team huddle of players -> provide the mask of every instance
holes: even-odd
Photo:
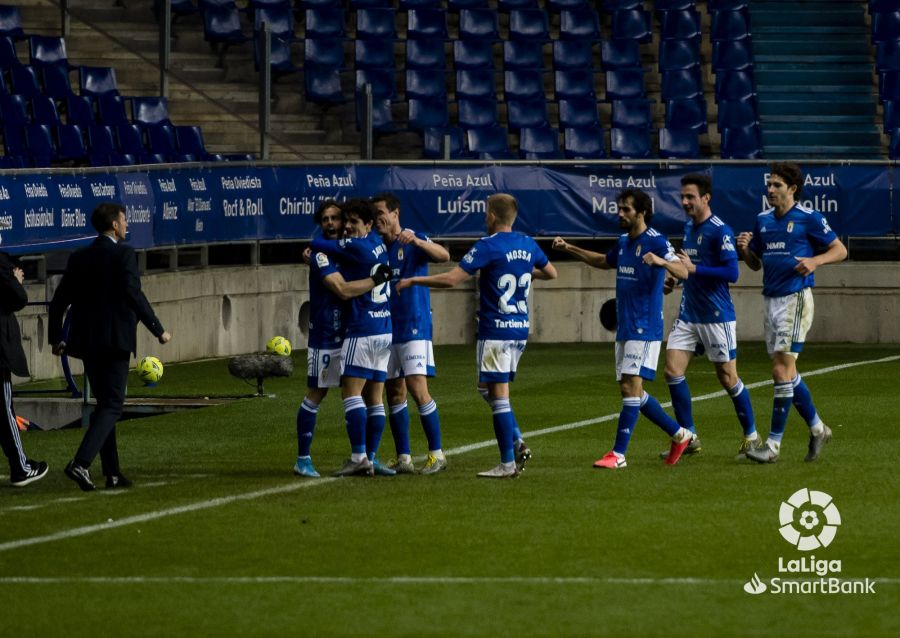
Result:
[[[650,227],[653,200],[640,189],[627,189],[617,194],[618,220],[623,233],[611,250],[604,254],[582,249],[556,237],[552,248],[569,253],[593,267],[616,270],[617,328],[614,359],[622,400],[614,448],[593,464],[598,468],[626,468],[625,454],[640,413],[664,430],[672,442],[660,455],[669,465],[700,451],[685,374],[693,355],[705,353],[732,402],[744,435],[737,456],[763,463],[776,462],[789,410],[792,403],[811,428],[807,461],[814,461],[833,434],[820,418],[795,363],[813,319],[813,271],[819,266],[845,259],[847,251],[820,213],[797,204],[804,183],[798,166],[782,162],[772,166],[766,192],[771,208],[758,216],[754,232],[735,233],[711,211],[712,185],[707,175],[690,173],[681,179],[681,204],[687,216],[683,245],[677,254],[665,237]],[[515,478],[531,456],[511,408],[509,390],[528,337],[528,299],[533,279],[556,279],[557,271],[533,239],[512,229],[517,213],[517,200],[502,192],[487,198],[486,233],[453,269],[429,277],[428,263],[449,261],[447,250],[400,224],[400,201],[386,192],[372,198],[322,202],[314,217],[321,231],[310,246],[310,315],[308,357],[308,390],[297,415],[298,455],[294,474],[318,478],[309,453],[318,409],[329,388],[340,386],[352,454],[334,476],[414,473],[409,438],[408,392],[415,400],[430,449],[420,473],[433,474],[446,468],[437,405],[428,392],[427,378],[435,373],[429,288],[451,288],[479,273],[478,390],[491,409],[501,463],[477,475],[486,478]],[[763,269],[764,327],[775,387],[770,433],[764,442],[758,434],[749,395],[736,370],[736,317],[728,286],[737,280],[739,259],[755,270]],[[663,296],[679,284],[684,288],[679,313],[666,344],[665,374],[675,414],[674,420],[643,387],[643,380],[654,380],[663,334]],[[388,418],[398,455],[383,465],[376,456]],[[386,389],[389,418],[381,397]]]

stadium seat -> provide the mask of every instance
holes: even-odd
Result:
[[[509,23],[509,40],[530,40],[543,42],[550,41],[548,15],[541,9],[533,8],[531,9],[517,9],[510,12]]]
[[[177,152],[177,141],[176,143],[174,128],[168,124],[149,124],[144,127],[146,131],[148,146],[152,154],[159,154],[164,156],[168,156]]]
[[[28,109],[28,103],[27,99],[20,95],[14,95],[0,94],[0,121],[5,129],[12,127],[21,127],[29,122]]]
[[[72,161],[79,162],[87,159],[88,153],[85,145],[84,138],[81,128],[76,125],[59,125],[56,130],[58,143],[57,158],[62,161]]]
[[[751,39],[746,38],[741,40],[727,41],[717,41],[712,43],[712,69],[717,73],[722,70],[745,70],[753,66],[753,55]]]
[[[128,118],[124,99],[119,95],[115,93],[108,93],[97,96],[96,101],[98,113],[98,121],[102,124],[109,126],[115,126],[132,123]]]
[[[408,124],[410,129],[420,131],[430,128],[446,128],[449,124],[449,111],[446,96],[417,98],[411,97],[408,101],[409,106],[408,115]]]
[[[641,128],[648,129],[652,127],[653,121],[653,102],[645,99],[627,99],[625,100],[613,100],[611,106],[611,124],[613,128]]]
[[[723,100],[718,103],[717,123],[720,130],[727,128],[738,128],[747,127],[756,124],[758,120],[756,109],[752,98],[741,100]]]
[[[349,7],[351,11],[357,11],[375,8],[391,8],[392,4],[390,0],[349,0]]]
[[[889,148],[889,158],[892,160],[896,160],[900,159],[900,128],[896,128],[891,131],[891,134]]]
[[[239,13],[236,6],[212,6],[208,5],[203,8],[204,39],[211,44],[233,44],[245,42],[247,38],[241,30]]]
[[[27,154],[24,135],[24,124],[20,126],[11,125],[4,122],[3,127],[4,151],[7,156],[25,157]]]
[[[7,69],[13,66],[21,63],[18,58],[14,42],[9,36],[2,36],[0,39],[0,70]]]
[[[637,40],[625,39],[604,40],[601,45],[601,58],[604,69],[608,70],[624,68],[641,68],[640,48]]]
[[[676,99],[683,99],[696,97],[703,94],[703,85],[699,66],[686,69],[664,71],[662,74],[661,93],[661,97],[664,101]]]
[[[517,99],[544,98],[544,75],[541,71],[533,70],[509,70],[504,72],[504,95],[506,100]]]
[[[27,124],[24,129],[27,151],[27,155],[32,159],[34,166],[38,167],[49,166],[57,154],[50,127],[46,125],[38,124]]]
[[[23,157],[0,156],[0,168],[8,169],[19,168],[27,168],[25,160]]]
[[[344,50],[342,40],[338,39],[306,39],[304,43],[304,51],[305,65],[309,66],[333,69],[340,69],[344,67]]]
[[[439,40],[419,40],[415,39],[406,41],[405,62],[405,69],[437,69],[444,70],[446,67],[446,57],[444,49],[444,43]]]
[[[610,101],[614,100],[640,98],[645,96],[643,68],[623,68],[607,71],[605,75],[606,81],[606,99]]]
[[[132,155],[136,157],[145,153],[142,130],[136,125],[129,124],[113,127],[116,134],[117,146],[120,153]]]
[[[175,131],[178,153],[182,155],[191,155],[199,161],[209,161],[213,158],[206,149],[201,128],[197,126],[176,126]]]
[[[647,129],[637,128],[612,128],[610,131],[610,157],[617,159],[646,159],[651,157],[651,152],[650,135]]]
[[[734,11],[745,10],[748,8],[750,0],[707,0],[707,9],[709,13],[713,13],[723,11]]]
[[[453,42],[453,55],[454,67],[457,70],[470,69],[494,69],[493,44],[489,41],[475,41],[457,40]]]
[[[645,42],[651,40],[651,33],[649,17],[647,13],[642,9],[623,9],[614,11],[612,18],[612,37],[618,39],[630,39]]]
[[[448,12],[457,13],[465,9],[487,8],[489,5],[488,0],[447,0],[447,8]],[[440,7],[441,3],[440,0],[437,0],[435,7]]]
[[[600,124],[596,99],[582,97],[578,98],[567,99],[559,101],[559,119],[560,127],[564,129],[577,128],[587,128],[596,127]]]
[[[578,9],[584,7],[591,7],[594,3],[587,0],[547,0],[546,7],[548,11],[558,14],[565,10]]]
[[[543,51],[544,43],[539,41],[517,40],[508,40],[503,43],[503,61],[505,70],[526,69],[544,70],[544,56]]]
[[[392,100],[397,98],[395,70],[391,69],[358,69],[355,74],[355,88],[357,95],[363,94],[366,83],[371,85],[373,99],[378,100]]]
[[[118,93],[118,89],[115,70],[109,67],[103,67],[81,66],[79,69],[79,79],[80,93],[83,95],[89,95],[96,96],[107,93]]]
[[[599,40],[601,34],[599,20],[596,12],[589,6],[563,10],[560,14],[560,27],[559,38],[563,40],[586,40],[595,41]]]
[[[610,12],[621,10],[643,9],[643,0],[602,0],[602,6],[605,11]]]
[[[463,99],[458,101],[458,125],[464,129],[481,128],[495,126],[498,124],[497,106],[495,98],[479,98],[477,99]]]
[[[455,77],[455,93],[456,99],[485,98],[494,99],[497,94],[495,72],[491,69],[464,69],[456,72]]]
[[[388,133],[396,130],[393,119],[390,99],[375,99],[373,96],[372,105],[372,130],[376,132]],[[362,95],[358,95],[355,101],[356,107],[356,125],[358,130],[364,129],[365,111],[365,103]]]
[[[118,151],[114,136],[114,128],[106,126],[93,124],[86,129],[87,135],[89,154],[92,156],[107,156]]]
[[[710,30],[710,37],[712,41],[733,40],[738,40],[746,38],[750,36],[750,29],[746,15],[743,11],[719,11],[712,14],[712,18]]]
[[[758,126],[754,124],[750,126],[724,129],[722,131],[721,156],[724,159],[759,159],[763,153],[760,145],[759,130]]]
[[[356,39],[354,47],[355,69],[395,69],[394,44],[392,39],[376,40],[370,40]]]
[[[661,128],[659,132],[659,157],[665,159],[689,159],[698,158],[700,154],[698,132],[694,129]]]
[[[408,11],[407,39],[431,39],[446,40],[448,36],[445,13],[443,9],[416,9]]]
[[[568,128],[564,129],[564,154],[567,159],[602,159],[606,157],[605,146],[605,137],[603,128],[597,125],[592,127]]]
[[[41,95],[31,98],[31,104],[32,122],[40,124],[45,124],[54,127],[60,125],[60,118],[55,100],[48,96]]]
[[[168,109],[168,99],[163,97],[135,97],[131,99],[132,113],[132,119],[133,123],[142,125],[159,124],[167,124],[171,125]]]
[[[270,38],[270,54],[269,59],[270,67],[274,73],[294,73],[297,69],[292,60],[293,54],[291,43],[288,39]],[[259,72],[261,61],[261,49],[259,40],[255,40],[253,45],[255,70]]]
[[[441,0],[399,0],[399,9],[405,11],[412,9],[427,8],[441,8]],[[460,0],[463,4],[467,4],[469,2],[481,2],[484,0]],[[454,10],[458,11],[459,7]]]
[[[526,9],[536,9],[540,7],[539,0],[497,0],[497,9],[501,12],[510,13],[515,10]]]
[[[877,43],[889,40],[895,40],[900,38],[900,10],[892,10],[872,13],[871,30],[873,43]]]
[[[683,70],[698,67],[700,63],[699,39],[685,40],[679,40],[672,39],[668,40],[661,40],[659,44],[659,71]]]
[[[883,129],[885,133],[889,133],[895,129],[900,128],[900,101],[889,100],[884,102],[883,106],[884,108]]]
[[[342,8],[338,5],[336,6],[318,7],[305,10],[305,38],[310,39],[342,39],[345,35],[344,16]]]
[[[595,98],[594,75],[591,70],[561,70],[559,71],[554,71],[554,80],[555,96],[556,100],[567,99],[577,97],[588,97]]]
[[[71,83],[68,64],[62,63],[57,64],[51,64],[40,67],[40,75],[44,93],[58,100],[63,101],[73,93]]]
[[[519,134],[519,152],[522,159],[535,161],[551,159],[563,159],[559,145],[559,134],[556,129],[548,127],[541,127],[537,128],[522,128]]]
[[[657,12],[693,9],[696,3],[695,0],[654,0],[654,8]]]
[[[900,70],[900,39],[884,40],[877,43],[876,58],[876,68],[879,72],[890,70]]]
[[[292,7],[288,4],[270,4],[272,5],[257,6],[254,11],[254,32],[261,30],[263,23],[267,24],[272,38],[277,38],[283,40],[292,41],[296,39],[294,27],[294,16]]]
[[[405,94],[406,98],[440,98],[446,103],[446,71],[438,69],[410,69],[406,71],[406,85]]]
[[[867,0],[869,14],[873,14],[878,12],[891,11],[895,10],[897,6],[896,0]]]
[[[81,96],[72,94],[66,98],[65,102],[66,106],[67,123],[72,124],[77,124],[84,130],[96,122],[94,112],[94,103],[91,97],[87,96]]]
[[[698,39],[700,35],[700,18],[698,13],[693,9],[686,9],[684,10],[673,10],[663,11],[659,13],[660,25],[660,36],[662,40],[673,40]]]
[[[64,39],[60,37],[56,37],[36,35],[31,35],[29,38],[29,47],[30,63],[35,66],[63,63],[67,65],[68,61]]]
[[[554,70],[567,70],[584,69],[593,70],[593,46],[591,41],[573,40],[554,40],[552,47],[552,57]]]
[[[307,65],[304,69],[304,93],[306,101],[322,104],[332,104],[345,102],[346,98],[342,91],[340,71],[335,68]]]
[[[879,93],[881,101],[894,100],[900,100],[900,70],[896,71],[885,71],[880,73],[880,86]]]
[[[549,120],[546,100],[543,96],[524,99],[508,99],[506,103],[507,109],[507,125],[511,132],[526,128],[536,128],[549,126]]]
[[[665,103],[665,127],[679,129],[691,128],[703,133],[708,129],[706,103],[705,98],[701,95],[693,98],[678,99],[670,100]]]
[[[472,40],[495,41],[500,39],[499,30],[498,15],[493,9],[487,8],[478,8],[474,9],[464,9],[459,12],[459,40]]]
[[[447,127],[445,128],[428,128],[423,131],[423,158],[428,159],[442,159],[444,156],[444,150],[445,138],[449,145],[449,152],[448,154],[450,159],[465,159],[468,155],[465,145],[465,137],[462,129],[455,127]]]
[[[21,13],[19,7],[14,5],[0,5],[0,36],[4,36],[9,37],[15,40],[20,40],[26,37],[23,27]]]
[[[36,69],[30,65],[18,65],[12,67],[10,70],[11,81],[10,92],[28,98],[43,94],[42,93]]]
[[[469,151],[479,159],[487,160],[502,159],[512,159],[516,156],[511,153],[508,145],[507,132],[505,128],[500,125],[466,130]]]
[[[395,11],[391,8],[369,8],[365,9],[359,9],[356,13],[356,40],[394,40],[397,36],[395,26]]]
[[[717,101],[726,100],[743,100],[757,95],[754,86],[752,71],[722,71],[716,74],[715,85],[715,93]]]

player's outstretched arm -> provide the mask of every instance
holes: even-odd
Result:
[[[758,255],[750,249],[750,243],[753,237],[753,232],[740,232],[736,238],[736,244],[738,252],[741,258],[751,270],[758,271],[762,267],[762,263]]]
[[[568,253],[587,264],[598,269],[608,269],[612,267],[606,262],[606,258],[604,254],[592,251],[586,250],[568,243],[560,237],[556,237],[553,242],[552,249]]]
[[[532,273],[532,279],[547,280],[552,280],[557,278],[558,274],[557,270],[553,264],[549,262],[541,268],[534,267]]]
[[[367,293],[377,286],[385,283],[389,281],[391,272],[389,267],[383,264],[381,264],[374,276],[357,280],[347,281],[344,279],[340,272],[331,273],[324,278],[323,282],[330,291],[342,300],[347,300]]]
[[[415,277],[400,280],[396,285],[396,290],[400,291],[413,285],[420,285],[432,288],[452,288],[472,277],[468,273],[458,266],[446,272],[434,275]]]
[[[433,263],[444,263],[450,261],[450,255],[448,250],[443,246],[432,241],[424,240],[415,235],[414,231],[405,228],[400,234],[398,239],[403,244],[413,244],[418,248],[423,251],[428,258]]]

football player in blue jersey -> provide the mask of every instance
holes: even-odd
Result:
[[[510,194],[498,193],[488,197],[486,212],[488,236],[479,240],[453,269],[441,274],[401,279],[396,286],[398,293],[414,284],[436,288],[451,288],[467,280],[480,271],[479,283],[480,297],[477,357],[480,384],[486,387],[488,400],[492,408],[494,429],[500,452],[500,464],[477,475],[484,478],[508,478],[517,476],[523,469],[526,458],[520,455],[517,462],[517,429],[510,402],[509,385],[514,379],[518,363],[525,349],[529,330],[528,299],[533,279],[551,280],[557,278],[557,270],[532,238],[512,230],[517,214],[517,202]],[[519,449],[527,449],[519,436]]]
[[[373,462],[385,425],[385,413],[382,397],[390,351],[392,329],[389,302],[390,289],[389,284],[390,270],[387,266],[387,250],[378,234],[372,231],[376,211],[367,199],[352,199],[340,205],[344,220],[344,239],[315,238],[311,245],[312,250],[324,253],[339,262],[342,271],[349,281],[377,276],[387,268],[387,276],[369,292],[350,299],[344,319],[345,334],[341,349],[341,386],[347,430],[351,445],[351,456],[334,475],[339,476],[364,475],[394,475],[394,471]]]
[[[767,197],[770,208],[757,216],[754,232],[741,232],[737,238],[737,247],[742,259],[753,270],[763,269],[764,327],[768,353],[772,359],[772,374],[774,382],[774,402],[770,433],[763,449],[747,451],[747,457],[762,464],[778,461],[782,437],[792,403],[810,427],[810,438],[805,462],[815,461],[832,435],[831,429],[823,423],[817,412],[808,389],[798,372],[796,362],[813,319],[813,301],[814,271],[821,266],[842,261],[847,257],[847,250],[821,213],[797,203],[803,188],[803,176],[799,167],[791,163],[776,163],[771,166],[767,184]]]
[[[677,255],[687,270],[679,313],[667,340],[665,375],[678,424],[695,433],[690,394],[685,374],[694,355],[705,353],[714,366],[718,381],[730,396],[743,431],[743,439],[738,452],[738,459],[745,458],[747,450],[761,447],[762,443],[757,433],[749,393],[737,373],[736,358],[736,316],[728,285],[738,280],[738,260],[733,230],[711,211],[712,185],[710,178],[703,174],[688,174],[681,179],[681,204],[689,219],[685,226],[683,246]],[[695,434],[684,455],[700,452],[700,441]],[[677,280],[668,277],[664,291],[669,293]],[[667,457],[668,450],[660,455]]]
[[[428,389],[427,378],[435,376],[435,365],[432,340],[432,319],[429,288],[416,286],[402,295],[392,294],[390,300],[393,335],[386,387],[391,431],[395,442],[397,457],[388,462],[387,466],[399,473],[414,473],[409,436],[409,415],[407,405],[407,390],[415,400],[428,444],[428,455],[420,474],[434,474],[446,468],[447,464],[442,448],[438,408]],[[402,227],[400,221],[400,200],[392,193],[379,193],[371,199],[376,211],[375,227],[387,247],[389,264],[393,272],[392,283],[404,278],[428,275],[428,263],[442,263],[450,260],[449,252],[442,246],[433,242],[425,235]]]
[[[371,277],[349,282],[344,279],[336,262],[326,254],[307,249],[303,259],[309,263],[309,281],[310,311],[309,315],[307,357],[308,363],[307,392],[297,414],[298,457],[294,467],[294,475],[315,478],[320,476],[313,465],[310,452],[319,406],[331,387],[340,386],[341,362],[341,348],[344,336],[343,316],[345,309],[345,302],[351,298],[368,292],[377,285],[382,284],[390,274],[389,269],[383,269]],[[323,238],[332,240],[340,238],[343,234],[344,220],[339,204],[333,200],[325,200],[317,208],[314,218]]]
[[[622,397],[622,405],[613,449],[593,464],[595,468],[618,469],[626,467],[625,454],[640,412],[663,430],[672,440],[666,463],[675,465],[692,439],[692,433],[667,415],[657,400],[643,390],[643,378],[652,381],[655,377],[660,347],[663,335],[663,287],[666,273],[681,279],[687,278],[687,268],[676,256],[671,245],[665,237],[647,225],[653,214],[651,197],[637,188],[620,191],[616,198],[620,228],[627,232],[619,237],[614,247],[606,255],[574,246],[559,237],[555,238],[552,248],[567,252],[591,266],[602,269],[616,269],[617,329],[615,348],[616,374]]]

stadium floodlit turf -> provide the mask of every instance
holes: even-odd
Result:
[[[50,462],[51,475],[27,488],[0,487],[0,581],[8,595],[0,616],[2,636],[563,636],[900,636],[900,557],[897,485],[900,345],[811,345],[799,361],[820,412],[835,434],[818,463],[804,463],[808,430],[794,411],[790,418],[779,464],[762,466],[734,461],[741,434],[729,398],[720,395],[694,404],[703,453],[669,468],[656,455],[669,444],[658,428],[641,418],[623,471],[599,471],[590,464],[611,448],[619,404],[610,344],[560,345],[531,344],[513,386],[512,404],[535,456],[519,480],[477,480],[474,475],[498,462],[488,408],[474,391],[473,346],[438,347],[439,376],[430,386],[440,409],[449,470],[433,477],[298,479],[290,475],[296,452],[294,416],[303,392],[305,352],[295,352],[295,378],[266,381],[276,399],[250,399],[208,409],[126,422],[118,431],[123,470],[137,484],[131,491],[82,493],[61,472],[81,437],[78,430],[25,433],[28,454]],[[842,520],[829,547],[801,553],[779,534],[780,504],[803,487],[830,494]],[[228,376],[224,360],[169,366],[159,387],[146,391],[132,378],[131,395],[229,395],[253,390]],[[840,561],[824,579],[875,580],[875,594],[775,594],[772,579],[819,581],[817,573],[778,573],[778,564],[812,556],[818,561]],[[337,468],[348,451],[339,398],[332,395],[324,402],[313,447],[314,464],[324,473]],[[738,368],[751,390],[760,431],[767,432],[771,406],[768,361],[760,344],[744,344]],[[720,391],[710,364],[698,358],[687,376],[695,397]],[[424,454],[424,441],[415,410],[411,412],[414,452]],[[746,594],[743,586],[756,574],[770,589],[761,595]],[[647,386],[663,402],[669,399],[662,379]],[[386,431],[380,458],[392,457],[393,443]]]

